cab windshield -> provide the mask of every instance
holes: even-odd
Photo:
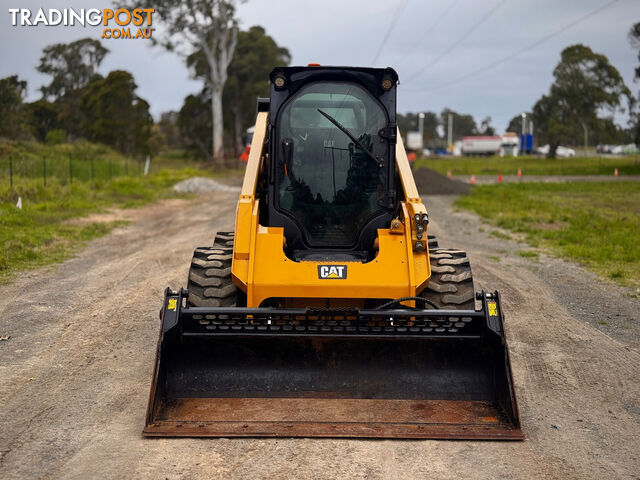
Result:
[[[355,244],[359,233],[368,220],[382,209],[380,205],[384,187],[387,144],[379,140],[378,131],[387,125],[385,110],[365,89],[355,84],[330,82],[315,82],[303,88],[286,103],[279,115],[278,134],[280,160],[278,164],[278,206],[295,218],[302,228],[306,241],[312,246],[346,247]]]

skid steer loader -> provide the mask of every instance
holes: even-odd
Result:
[[[270,75],[270,99],[258,99],[258,114],[233,232],[218,232],[212,244],[194,250],[186,289],[166,290],[161,316],[161,328],[144,436],[288,436],[477,439],[522,439],[498,292],[474,292],[469,260],[463,251],[439,247],[428,231],[429,217],[416,188],[396,122],[397,73],[392,69],[311,66],[275,68]]]

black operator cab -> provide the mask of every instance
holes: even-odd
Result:
[[[392,69],[321,67],[284,67],[275,69],[270,73],[271,93],[269,110],[268,145],[269,159],[268,216],[266,225],[284,227],[286,243],[285,252],[294,261],[319,260],[369,261],[375,257],[374,244],[378,228],[388,227],[397,208],[395,172],[396,112],[397,73]]]

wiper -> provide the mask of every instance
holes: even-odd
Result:
[[[355,144],[367,154],[377,163],[380,161],[375,157],[371,151],[370,151],[357,139],[342,125],[334,118],[330,115],[320,109],[316,110],[325,117],[338,128],[350,138]]]

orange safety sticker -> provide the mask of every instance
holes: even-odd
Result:
[[[168,301],[168,310],[171,310],[176,311],[177,309],[177,299],[173,298],[170,298]]]
[[[488,307],[488,310],[489,316],[497,316],[497,306],[496,302],[489,302],[487,303]]]

